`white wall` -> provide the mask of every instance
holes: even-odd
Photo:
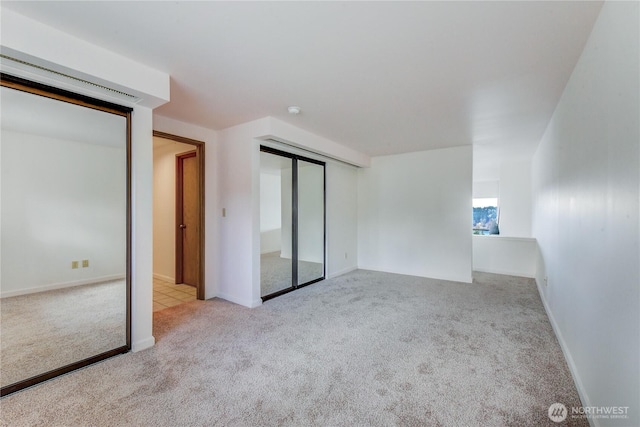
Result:
[[[532,209],[531,200],[531,162],[527,161],[510,161],[501,163],[500,171],[499,192],[499,227],[501,236],[516,237],[531,237],[531,213]]]
[[[498,180],[493,180],[489,181],[473,181],[473,198],[498,198],[500,193]]]
[[[531,183],[531,162],[524,160],[505,160],[499,166],[499,181],[474,181],[473,186],[473,198],[498,198],[499,208],[499,227],[501,236],[516,237],[531,237],[531,218],[532,206]]]
[[[527,277],[534,277],[536,265],[535,239],[531,239],[531,214],[532,210],[531,187],[531,162],[523,160],[508,160],[501,163],[499,169],[499,181],[489,181],[473,182],[474,197],[497,197],[499,206],[499,236],[474,236],[472,240],[473,250],[473,270],[478,271]]]
[[[341,163],[329,161],[326,166],[327,240],[327,262],[326,269],[328,278],[335,277],[356,269],[358,248],[357,236],[358,206],[358,168]]]
[[[630,406],[629,418],[622,420],[596,419],[593,425],[640,426],[640,330],[639,171],[640,167],[639,132],[639,3],[635,2],[606,2],[534,157],[532,170],[534,191],[533,232],[539,243],[540,258],[537,280],[541,295],[566,356],[585,406]]]
[[[205,263],[204,281],[205,289],[205,300],[217,296],[220,270],[219,265],[219,247],[220,207],[218,182],[219,158],[218,152],[217,133],[212,130],[160,116],[154,114],[153,121],[153,129],[162,132],[199,141],[204,142],[204,153],[205,163],[204,178],[205,182],[204,189],[205,231],[204,235],[205,243],[204,257]]]
[[[174,141],[156,147],[155,144],[160,141],[169,141],[154,137],[153,166],[153,276],[174,283],[175,283],[176,212],[176,154],[194,150],[195,146]]]
[[[536,253],[537,247],[535,239],[531,238],[513,237],[508,237],[496,235],[475,235],[472,237],[473,253],[473,270],[476,271],[533,278],[536,273]]]
[[[152,198],[153,186],[152,109],[136,106],[132,115],[132,177],[132,266],[132,351],[139,351],[155,345],[155,339],[152,334],[153,320],[152,241],[152,216],[153,202]]]
[[[122,147],[105,146],[91,143],[63,140],[17,132],[2,130],[0,149],[3,153],[2,173],[2,202],[3,210],[1,235],[4,256],[2,260],[2,297],[11,296],[126,277],[126,153],[123,140]],[[71,261],[89,260],[89,267],[72,269]]]
[[[444,149],[372,158],[371,168],[359,170],[358,201],[358,267],[367,269],[466,282],[471,282],[472,260],[471,216],[472,208],[472,146]]]
[[[261,254],[280,251],[282,244],[281,240],[282,228],[281,187],[281,178],[280,173],[270,172],[261,172],[260,177],[260,214]]]
[[[226,211],[226,216],[221,218],[219,239],[220,243],[220,282],[217,296],[250,308],[261,304],[260,291],[260,232],[259,201],[260,168],[259,143],[254,139],[256,135],[264,134],[267,121],[259,120],[220,131],[219,136],[219,160],[220,207]]]

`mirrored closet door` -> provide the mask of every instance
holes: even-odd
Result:
[[[130,349],[130,108],[124,107],[3,74],[1,83],[0,192],[0,379],[2,396]]]
[[[297,237],[297,282],[299,286],[324,278],[324,271],[325,211],[324,204],[325,200],[324,181],[324,165],[298,159],[297,164]]]
[[[325,163],[267,147],[261,147],[260,194],[261,273],[261,294],[263,301],[324,279],[325,275]]]

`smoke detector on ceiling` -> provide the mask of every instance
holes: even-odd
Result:
[[[293,115],[297,115],[300,114],[301,110],[301,108],[297,106],[291,106],[287,108],[289,109],[288,110],[289,114]]]

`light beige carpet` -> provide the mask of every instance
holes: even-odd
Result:
[[[0,299],[0,385],[5,386],[96,355],[112,349],[126,345],[126,284],[124,280],[106,282]]]
[[[221,300],[195,301],[154,313],[154,333],[158,343],[152,349],[120,356],[7,397],[1,400],[0,424],[15,426],[258,426],[532,426],[554,425],[547,417],[548,406],[557,401],[569,407],[580,403],[571,377],[534,285],[530,279],[478,274],[473,285],[366,271],[358,271],[275,298],[252,310]],[[584,420],[568,420],[570,425],[588,425]]]

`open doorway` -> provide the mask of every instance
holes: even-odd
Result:
[[[204,143],[175,135],[154,131],[153,136],[153,179],[154,183],[153,198],[153,256],[154,312],[196,299],[204,299],[205,294],[204,283]]]

